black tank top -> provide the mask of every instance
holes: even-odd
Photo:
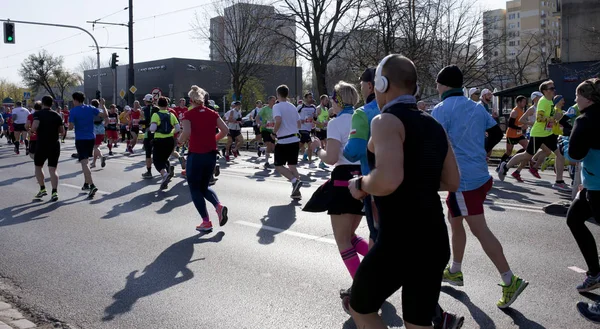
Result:
[[[408,104],[398,103],[386,109],[382,113],[392,114],[402,121],[405,129],[404,154],[404,179],[400,186],[391,195],[374,198],[380,215],[380,225],[379,240],[383,243],[389,243],[402,246],[408,253],[416,253],[415,248],[421,244],[425,245],[421,251],[431,248],[432,243],[438,244],[443,249],[437,248],[433,255],[443,254],[444,257],[449,255],[449,246],[448,235],[440,195],[438,194],[443,164],[448,151],[448,141],[443,127],[430,115],[419,110],[415,104]],[[374,153],[368,151],[367,155],[369,166],[372,170],[376,168]]]
[[[108,124],[106,129],[109,130],[117,130],[118,114],[116,113],[109,113],[108,116]]]

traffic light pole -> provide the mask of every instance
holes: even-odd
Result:
[[[130,93],[132,92],[128,89],[135,85],[135,79],[134,75],[135,73],[133,65],[134,65],[134,59],[133,24],[133,0],[129,0],[129,20],[128,24],[129,42],[129,62],[128,66],[127,91],[127,96],[128,94],[127,100],[129,105],[133,107],[133,103],[135,100],[135,93]]]
[[[68,25],[49,23],[38,22],[28,21],[24,21],[10,20],[0,19],[1,22],[8,22],[24,24],[37,25],[57,27],[76,29],[80,30],[84,32],[90,36],[94,42],[97,52],[97,89],[101,94],[101,86],[100,63],[100,48],[96,40],[92,34],[83,28],[78,26]]]

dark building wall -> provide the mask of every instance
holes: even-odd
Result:
[[[600,61],[593,61],[591,62],[580,62],[553,64],[549,65],[549,70],[550,78],[555,84],[557,94],[563,95],[565,99],[565,106],[571,106],[574,104],[576,88],[582,82],[587,79],[594,77],[600,77]]]

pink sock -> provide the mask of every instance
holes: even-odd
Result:
[[[340,253],[345,264],[352,278],[354,278],[354,276],[360,264],[360,261],[354,247],[352,247]]]
[[[210,222],[209,217],[204,218],[202,219],[204,223],[205,222],[209,222],[209,220]]]
[[[354,237],[351,242],[355,249],[357,253],[363,256],[364,256],[368,253],[369,249],[369,244],[362,238],[358,236],[354,236]]]

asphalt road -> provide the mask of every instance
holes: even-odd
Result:
[[[338,290],[349,286],[351,281],[334,243],[327,215],[302,212],[301,207],[317,187],[328,178],[328,172],[302,165],[303,180],[310,185],[302,190],[305,199],[296,203],[289,198],[291,187],[289,183],[262,168],[262,162],[248,152],[229,164],[222,163],[222,173],[214,188],[230,211],[230,222],[210,235],[199,236],[193,227],[201,220],[192,204],[185,181],[177,176],[166,191],[158,192],[158,180],[141,180],[143,155],[139,154],[132,157],[118,155],[108,160],[107,168],[92,171],[100,193],[90,202],[78,191],[83,182],[78,165],[70,156],[73,151],[72,140],[64,144],[60,165],[60,201],[56,203],[30,201],[36,192],[32,161],[24,155],[14,156],[8,146],[0,147],[0,186],[4,196],[0,200],[0,276],[10,279],[18,288],[22,302],[76,327],[89,328],[355,328],[353,322],[341,309]],[[500,311],[495,305],[501,294],[499,275],[471,234],[463,266],[466,286],[459,289],[444,286],[439,303],[446,309],[466,316],[464,328],[594,328],[577,314],[575,303],[586,298],[576,292],[575,287],[584,277],[568,267],[586,267],[563,218],[544,214],[540,207],[563,196],[550,188],[550,175],[539,181],[524,173],[526,184],[496,183],[486,206],[488,224],[501,242],[514,273],[530,281],[530,285],[509,311]],[[396,293],[382,308],[385,321],[392,327],[402,327],[400,294]],[[366,238],[367,228],[364,220],[358,232]],[[596,236],[600,231],[598,226],[589,224]],[[405,271],[420,271],[416,267]]]

